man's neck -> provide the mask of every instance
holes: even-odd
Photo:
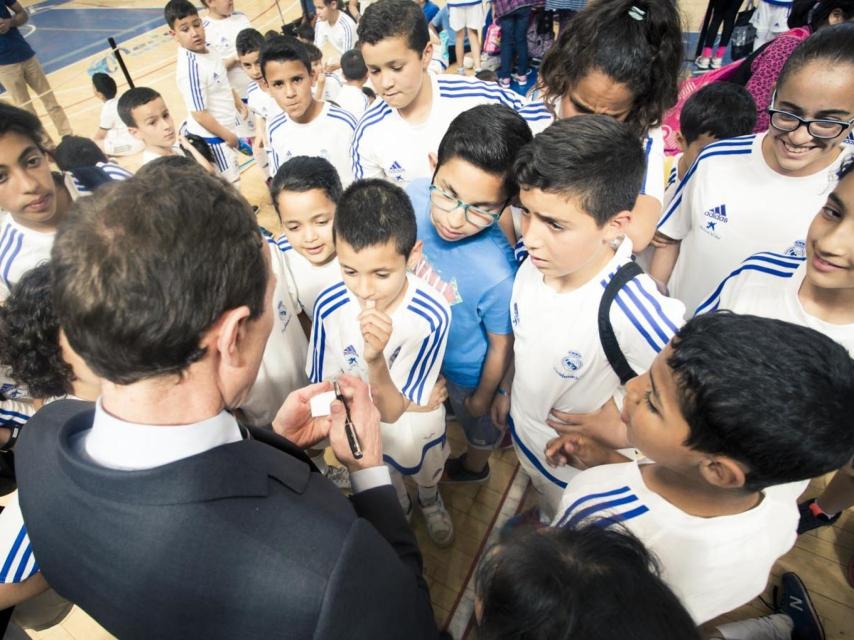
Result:
[[[798,297],[805,311],[810,315],[830,324],[846,325],[854,323],[854,288],[831,289],[820,287],[814,284],[807,275],[799,288]]]
[[[427,120],[431,112],[433,104],[433,93],[432,81],[430,76],[426,71],[422,71],[422,82],[418,93],[411,103],[404,108],[398,110],[401,117],[412,124],[419,124]]]
[[[655,493],[680,510],[691,516],[706,518],[740,514],[757,506],[763,499],[761,492],[736,489],[723,489],[712,485],[693,474],[679,472],[659,464],[641,465],[641,475],[648,489]]]
[[[118,385],[108,382],[103,383],[101,393],[102,405],[107,412],[123,421],[145,425],[185,425],[194,424],[210,418],[220,413],[224,407],[221,396],[214,382],[205,376],[193,374],[192,370],[196,365],[191,365],[190,369],[179,375],[167,375],[127,385]]]
[[[169,156],[178,155],[173,145],[168,146],[152,145],[146,145],[145,150],[155,154],[159,156]]]

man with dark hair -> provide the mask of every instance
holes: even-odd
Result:
[[[20,443],[20,502],[35,554],[44,575],[57,591],[81,606],[110,632],[121,638],[307,638],[378,637],[435,638],[437,634],[417,546],[398,505],[382,460],[377,409],[372,406],[367,385],[346,375],[338,379],[363,456],[356,460],[344,434],[345,408],[338,400],[331,403],[329,417],[311,418],[310,398],[332,388],[328,381],[291,393],[274,422],[274,430],[291,438],[239,425],[229,410],[241,406],[255,380],[276,314],[269,249],[245,200],[221,180],[194,167],[153,168],[142,175],[104,189],[80,203],[58,236],[53,256],[55,310],[73,348],[104,382],[97,406],[62,400],[42,409]],[[350,468],[354,492],[350,501],[316,471],[300,449],[328,437],[337,457]]]
[[[29,15],[26,8],[17,0],[1,0],[0,5],[0,82],[7,90],[16,104],[35,115],[35,109],[27,88],[29,86],[40,99],[47,111],[60,137],[71,134],[72,130],[66,115],[56,99],[42,67],[33,50],[26,41],[18,28],[28,21]]]

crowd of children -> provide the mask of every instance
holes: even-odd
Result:
[[[506,434],[539,499],[478,566],[476,615],[482,638],[699,638],[697,627],[761,594],[775,562],[793,546],[798,533],[835,522],[854,500],[854,215],[854,25],[831,21],[801,42],[781,66],[767,110],[768,130],[756,134],[757,105],[748,89],[725,81],[706,85],[682,105],[677,155],[666,178],[662,121],[677,99],[683,56],[681,16],[674,0],[598,0],[568,19],[541,64],[535,96],[511,91],[511,77],[523,87],[530,71],[524,38],[532,2],[495,2],[506,45],[496,83],[469,76],[462,62],[467,41],[480,71],[481,1],[448,0],[460,73],[436,73],[436,39],[425,16],[440,13],[431,2],[314,0],[314,23],[300,26],[298,37],[259,33],[230,0],[205,0],[204,17],[190,0],[168,0],[163,13],[178,50],[175,77],[188,116],[178,124],[158,91],[140,86],[120,93],[109,74],[94,74],[94,92],[105,104],[93,142],[69,137],[54,149],[35,115],[0,103],[0,359],[3,369],[0,451],[11,451],[30,414],[61,397],[97,400],[100,381],[74,351],[53,310],[49,264],[55,236],[79,200],[108,182],[135,179],[109,158],[141,151],[143,172],[193,166],[240,187],[240,154],[253,155],[267,182],[282,234],[260,231],[273,275],[274,320],[255,383],[236,413],[247,426],[271,426],[290,391],[350,373],[368,382],[380,418],[384,457],[403,514],[422,513],[432,544],[450,546],[456,526],[439,489],[443,483],[484,483],[490,478],[489,459]],[[14,606],[49,588],[32,553],[20,508],[15,499],[0,516],[0,608]],[[820,639],[817,616],[781,604],[776,616],[719,626],[716,639]],[[326,461],[322,443],[307,453],[318,469],[344,491],[351,487],[347,470]],[[784,3],[762,2],[758,14],[766,31],[776,32]],[[809,480],[837,471],[820,497],[797,504]],[[451,458],[446,425],[453,419],[463,431],[467,448]],[[724,21],[723,47],[739,3],[717,2]],[[782,592],[809,600],[797,576],[786,574]],[[705,66],[718,67],[724,51],[708,47]]]

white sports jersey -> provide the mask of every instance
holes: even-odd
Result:
[[[143,143],[132,135],[118,114],[117,108],[118,98],[114,98],[104,102],[99,119],[99,128],[107,131],[104,146],[107,155],[129,155],[140,149]]]
[[[205,31],[206,45],[209,50],[223,59],[238,57],[235,44],[237,36],[241,31],[252,26],[248,17],[241,12],[234,11],[231,16],[217,20],[205,17],[202,22]],[[238,63],[226,72],[231,86],[242,98],[246,98],[246,92],[250,79]]]
[[[540,100],[532,100],[522,106],[519,110],[520,115],[527,121],[534,135],[538,134],[550,126],[555,120],[554,114],[548,108],[544,102]]]
[[[15,490],[8,504],[0,514],[0,562],[0,584],[12,584],[19,583],[39,572],[39,567],[33,554],[30,541],[18,501],[18,494]]]
[[[325,79],[323,95],[323,100],[337,103],[338,96],[343,85],[343,80],[335,73],[329,72],[324,74]],[[312,88],[312,92],[316,95],[316,83]]]
[[[831,338],[844,346],[854,358],[854,324],[841,325],[829,323],[806,312],[797,295],[806,274],[806,258],[763,252],[754,255],[745,260],[727,277],[697,309],[697,314],[720,309],[728,309],[740,314],[747,314],[776,319],[811,328]]]
[[[756,507],[740,514],[707,518],[689,515],[646,487],[637,462],[599,466],[580,472],[569,485],[563,496],[554,526],[575,527],[585,521],[607,520],[601,524],[621,525],[632,532],[660,562],[662,578],[680,599],[698,625],[748,602],[763,591],[773,564],[795,544],[798,516],[797,503],[771,488],[763,492],[763,499]]]
[[[323,266],[315,266],[291,246],[286,236],[282,234],[277,240],[277,245],[286,259],[295,283],[295,289],[300,311],[304,311],[309,318],[313,318],[316,301],[321,292],[341,280],[341,271],[337,256]]]
[[[327,22],[318,19],[315,25],[315,37],[314,44],[321,49],[327,41],[341,54],[353,49],[358,40],[356,24],[351,17],[342,11],[339,11],[339,15],[335,24],[331,25]]]
[[[293,286],[290,272],[283,253],[272,238],[266,237],[270,250],[272,271],[277,281],[273,297],[275,318],[272,331],[266,345],[258,375],[246,401],[240,406],[248,423],[254,426],[265,426],[270,424],[289,393],[306,385],[307,381],[304,369],[307,351],[307,341],[297,316],[299,312],[296,301],[292,295]]]
[[[272,152],[271,161],[273,174],[287,160],[295,156],[318,156],[326,159],[336,168],[343,186],[347,186],[352,180],[349,151],[356,122],[352,115],[340,108],[325,102],[320,114],[309,123],[301,124],[291,120],[283,111],[268,122],[267,132]]]
[[[281,112],[281,109],[276,102],[275,99],[260,87],[257,82],[253,81],[247,86],[247,106],[252,113],[267,121],[273,116]]]
[[[407,290],[402,300],[390,314],[393,326],[392,333],[384,352],[392,380],[402,395],[415,404],[422,405],[427,403],[439,373],[444,354],[451,317],[449,305],[427,282],[410,273],[407,277]],[[343,372],[367,379],[367,364],[363,361],[364,343],[358,318],[362,308],[343,283],[343,280],[321,292],[315,307],[307,370],[311,382],[333,379]],[[394,425],[381,423],[385,461],[403,474],[412,475],[419,472],[426,452],[436,446],[445,446],[444,408],[428,413],[405,412]]]
[[[11,289],[25,273],[42,263],[49,261],[55,233],[46,233],[33,230],[16,222],[10,213],[4,213],[0,219],[0,302],[8,298]],[[84,186],[76,182],[69,172],[62,175],[64,185],[73,200],[90,193]],[[55,179],[60,174],[54,174]]]
[[[369,103],[368,97],[364,94],[360,88],[353,85],[345,84],[339,90],[335,100],[340,107],[351,114],[358,122],[368,107]]]
[[[519,96],[510,90],[501,88],[498,84],[484,82],[472,77],[456,76],[436,76],[428,74],[432,87],[432,105],[430,115],[421,123],[413,124],[402,118],[399,113],[380,98],[367,110],[360,121],[353,140],[353,172],[355,179],[370,178],[384,178],[404,186],[414,179],[431,176],[428,154],[437,152],[439,144],[453,119],[461,113],[475,106],[483,104],[503,104],[517,110],[521,107]]]
[[[143,150],[141,165],[144,165],[152,161],[165,156],[147,148]],[[172,148],[176,155],[184,157],[190,157],[177,142]]]
[[[233,95],[222,59],[215,53],[200,54],[178,47],[176,81],[188,112],[186,127],[189,132],[215,141],[220,139],[199,124],[192,116],[192,112],[207,111],[220,124],[230,130],[234,130],[239,123]]]
[[[765,133],[719,141],[706,146],[680,182],[658,226],[662,233],[681,242],[679,256],[668,284],[671,294],[685,302],[691,312],[740,261],[759,251],[769,250],[790,255],[803,255],[805,238],[810,222],[834,186],[840,163],[852,150],[847,144],[833,165],[807,177],[788,177],[771,170],[763,156],[761,147]]]
[[[559,293],[546,284],[543,277],[529,259],[522,263],[515,279],[511,301],[511,318],[515,339],[514,349],[515,373],[512,389],[511,413],[516,445],[522,457],[545,479],[561,488],[579,471],[571,467],[547,468],[544,455],[545,445],[558,434],[545,422],[552,408],[575,413],[587,413],[597,410],[618,391],[621,382],[608,361],[601,344],[598,327],[598,309],[605,288],[617,269],[631,260],[631,241],[625,238],[610,262],[591,280],[574,291]],[[610,318],[617,340],[625,357],[636,372],[645,372],[682,323],[685,310],[680,301],[662,296],[649,276],[642,274],[627,283],[611,305]]]

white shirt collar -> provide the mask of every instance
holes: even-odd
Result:
[[[146,425],[127,422],[106,412],[100,398],[96,404],[95,415],[92,428],[84,433],[79,445],[92,460],[99,465],[118,470],[138,470],[154,468],[202,453],[222,445],[235,442],[243,439],[234,416],[225,411],[203,421],[188,425]]]

